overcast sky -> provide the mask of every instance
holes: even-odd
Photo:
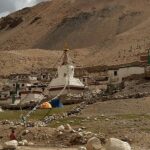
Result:
[[[46,1],[44,0],[0,0],[0,17],[4,16],[10,13],[11,12],[13,12],[17,10],[21,9],[25,7],[29,7],[34,5],[42,1]]]

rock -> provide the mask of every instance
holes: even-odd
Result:
[[[12,122],[8,120],[6,120],[2,121],[3,126],[4,125],[9,124],[9,125],[13,123]]]
[[[27,135],[30,131],[29,130],[25,130],[25,132]]]
[[[99,119],[95,118],[93,119],[96,121]]]
[[[31,131],[27,130],[24,130],[22,134],[23,135],[25,135],[29,133]]]
[[[87,128],[83,126],[83,127],[80,128],[83,129],[83,130]]]
[[[75,134],[71,136],[73,137],[71,137],[69,142],[71,145],[84,144],[84,139],[83,135],[79,133],[75,133]]]
[[[81,132],[83,130],[80,128],[78,128],[78,132]]]
[[[8,129],[14,130],[18,127],[14,126],[10,126],[10,128]]]
[[[92,132],[88,132],[90,131],[86,132],[85,131],[85,135],[92,135]]]
[[[0,107],[0,112],[4,112],[1,106]]]
[[[28,142],[27,140],[23,140],[18,142],[18,146],[33,146],[35,144],[31,142]]]
[[[98,138],[94,137],[93,137],[89,139],[86,146],[87,150],[101,150],[102,148],[101,142]]]
[[[128,136],[124,136],[121,140],[130,144],[132,143],[132,138],[131,140]]]
[[[61,131],[62,133],[65,129],[66,128],[62,125],[58,127],[57,130],[57,131]]]
[[[61,131],[59,131],[59,135],[63,135],[63,132]]]
[[[45,127],[46,125],[44,122],[40,121],[37,122],[36,121],[34,126],[39,127]]]
[[[22,140],[22,141],[26,147],[27,145],[28,147],[28,141],[26,140]]]
[[[29,142],[28,141],[28,146],[33,146],[34,144],[35,143]]]
[[[3,149],[7,149],[5,150],[10,149],[17,149],[18,145],[18,142],[16,140],[12,140],[12,141],[5,142],[3,146]]]
[[[72,121],[71,119],[70,123],[74,123],[73,119]]]
[[[78,148],[78,150],[87,150],[86,147],[81,146],[81,147]]]
[[[82,137],[83,137],[83,132],[78,132],[78,135]]]
[[[85,119],[90,120],[90,117],[89,116]]]
[[[19,141],[18,144],[18,146],[24,146],[24,142],[23,141]]]
[[[71,126],[69,125],[71,124],[66,124],[65,126],[65,130],[69,132],[71,132],[73,130]]]
[[[105,121],[109,121],[109,118],[106,118]]]
[[[23,141],[19,141],[18,144],[20,146],[28,146],[28,141],[26,140],[21,140]]]
[[[115,138],[110,138],[106,143],[105,147],[106,149],[107,150],[131,150],[131,147],[128,143]]]
[[[73,129],[71,132],[74,133],[78,132],[77,131]]]

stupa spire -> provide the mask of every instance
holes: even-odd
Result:
[[[69,58],[68,53],[69,49],[64,49],[64,53],[62,65],[66,65],[70,63],[69,60]]]
[[[70,64],[70,59],[68,53],[70,49],[69,50],[68,45],[67,41],[64,45],[64,49],[63,60],[62,65],[65,65]]]

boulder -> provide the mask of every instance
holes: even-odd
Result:
[[[78,148],[78,150],[87,150],[86,147],[81,146],[81,147]]]
[[[28,141],[26,140],[21,140],[23,141],[19,141],[18,144],[20,146],[28,146]]]
[[[71,128],[70,124],[66,124],[65,126],[65,130],[69,132],[73,131],[72,126]]]
[[[18,145],[18,142],[16,140],[12,140],[12,141],[5,142],[3,146],[3,149],[7,149],[5,150],[10,149],[17,149]]]
[[[18,144],[18,146],[24,146],[24,142],[23,141],[19,141]]]
[[[85,144],[85,140],[84,139],[83,134],[79,133],[76,133],[72,135],[70,139],[69,143],[72,145]]]
[[[57,130],[57,131],[61,131],[62,133],[65,129],[66,128],[62,125],[58,127]]]
[[[128,143],[115,138],[110,138],[106,143],[105,147],[106,149],[107,150],[131,150],[131,147]]]
[[[98,138],[94,137],[93,137],[89,139],[86,146],[87,150],[102,150],[102,147],[101,142]]]
[[[26,147],[27,145],[28,147],[28,141],[26,140],[22,140],[22,141]]]
[[[35,143],[29,142],[28,141],[28,146],[33,146],[34,144]]]

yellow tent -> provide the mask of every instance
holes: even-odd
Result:
[[[52,107],[52,106],[50,103],[46,102],[45,102],[39,106],[41,107],[39,108],[44,109],[51,109]]]

